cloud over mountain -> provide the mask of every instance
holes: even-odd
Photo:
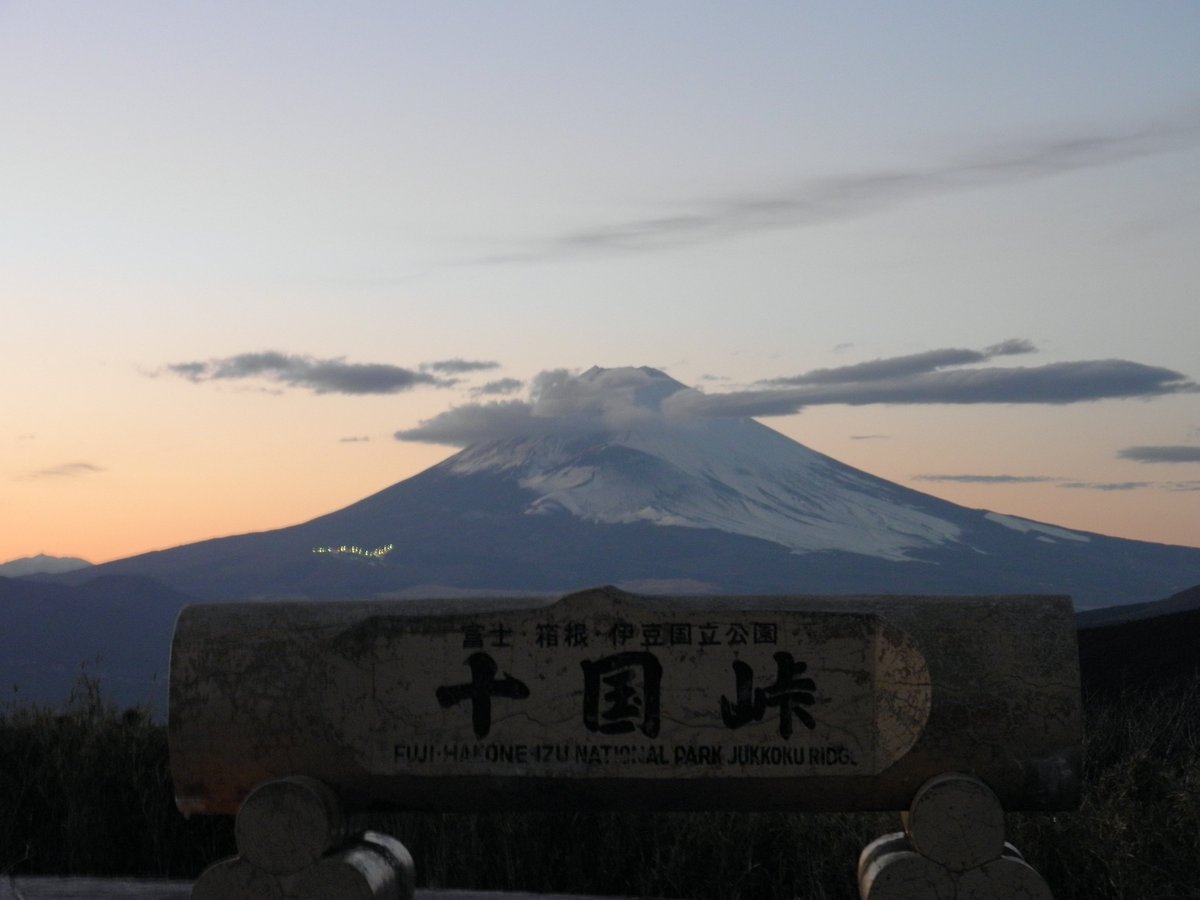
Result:
[[[569,433],[595,428],[619,428],[650,424],[661,416],[656,403],[646,403],[639,391],[651,389],[662,391],[664,383],[671,385],[667,391],[683,387],[648,369],[596,369],[578,377],[564,369],[542,371],[531,382],[529,400],[509,400],[459,405],[423,422],[416,427],[395,432],[396,439],[463,446],[485,438],[499,439],[538,436],[555,432]]]
[[[477,396],[492,396],[512,394],[520,390],[524,385],[523,381],[513,378],[503,378],[488,382],[478,387],[471,389],[471,394]]]
[[[423,442],[456,446],[465,446],[483,438],[502,439],[517,438],[548,433],[552,424],[550,420],[537,418],[533,415],[531,403],[519,400],[508,400],[482,404],[474,403],[457,406],[421,423],[413,428],[396,431],[394,435],[397,440]]]
[[[709,394],[654,375],[651,369],[594,369],[575,378],[566,370],[543,371],[532,381],[529,400],[465,403],[395,434],[396,439],[463,446],[478,440],[600,427],[608,429],[650,425],[656,420],[682,421],[690,418],[763,417],[794,414],[809,406],[836,404],[1066,404],[1106,399],[1147,398],[1200,390],[1197,385],[1180,372],[1120,359],[1053,363],[1031,367],[960,367],[1004,356],[1035,352],[1031,342],[1014,339],[978,351],[947,348],[766,380],[763,387]]]
[[[1181,373],[1169,369],[1118,359],[1054,363],[1033,367],[995,367],[974,369],[926,370],[890,378],[880,377],[841,381],[834,380],[839,370],[823,370],[820,383],[800,382],[794,387],[756,389],[709,395],[694,390],[671,397],[666,406],[667,413],[712,416],[769,416],[794,414],[809,406],[834,404],[855,405],[880,404],[1065,404],[1106,399],[1140,397],[1144,398],[1196,391],[1198,386]],[[881,366],[889,362],[881,359],[873,365]]]

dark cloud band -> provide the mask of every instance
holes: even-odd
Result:
[[[1170,482],[1163,484],[1166,489],[1173,491],[1190,492],[1200,491],[1200,480]]]
[[[1146,463],[1189,463],[1200,462],[1200,446],[1190,445],[1173,445],[1169,446],[1136,446],[1123,449],[1117,454],[1121,458]]]
[[[479,396],[491,396],[508,395],[518,392],[524,385],[523,381],[513,378],[505,378],[489,382],[471,390],[472,395]]]
[[[802,384],[709,394],[679,385],[658,371],[633,369],[593,370],[577,378],[562,369],[540,373],[531,384],[529,401],[479,402],[456,407],[395,435],[398,440],[464,445],[481,440],[548,433],[556,429],[645,425],[658,421],[724,417],[763,417],[794,414],[809,406],[836,404],[1066,404],[1120,398],[1147,398],[1200,390],[1196,384],[1177,371],[1123,360],[1065,362],[1033,367],[946,368],[999,356],[1031,352],[1029,341],[1011,340],[979,351],[939,350],[828,370]],[[638,399],[646,392],[656,398],[651,404]],[[517,385],[499,382],[506,390]]]
[[[1089,482],[1069,481],[1058,485],[1063,488],[1078,490],[1092,490],[1104,492],[1118,492],[1138,490],[1163,486],[1154,482],[1140,481],[1116,482]]]
[[[708,416],[769,416],[794,414],[809,406],[836,404],[849,405],[888,404],[1066,404],[1114,398],[1153,397],[1199,390],[1182,372],[1123,360],[1099,360],[1048,364],[1036,367],[994,368],[927,372],[888,379],[761,389],[707,395],[696,391],[681,392],[665,400],[664,407],[669,413]]]
[[[994,485],[1037,483],[1048,483],[1064,489],[1106,492],[1123,492],[1150,489],[1158,489],[1176,492],[1200,490],[1200,481],[1182,482],[1140,481],[1106,482],[1080,481],[1051,476],[1027,476],[971,474],[935,474],[914,476],[914,480],[931,482]]]
[[[1005,474],[923,474],[914,476],[914,480],[943,483],[982,484],[992,485],[1005,484],[1051,483],[1061,480],[1051,476],[1025,476]]]
[[[836,384],[883,380],[918,375],[949,367],[983,362],[998,356],[1033,353],[1036,349],[1030,340],[1013,339],[989,347],[982,351],[963,349],[939,349],[921,353],[875,360],[848,366],[813,370],[799,375],[769,379],[759,383],[775,386],[792,386],[814,384]]]
[[[429,370],[446,374],[464,374],[479,371],[493,370],[500,367],[500,363],[493,361],[478,361],[455,358],[454,359],[437,361],[421,364],[420,369]]]
[[[938,165],[841,175],[774,190],[768,194],[698,204],[683,212],[599,225],[567,232],[522,250],[475,260],[477,264],[519,263],[660,250],[735,237],[770,230],[808,226],[860,216],[927,197],[969,189],[1025,182],[1136,159],[1195,144],[1200,135],[1200,119],[1191,113],[1174,121],[1160,121],[1136,130],[1057,137],[991,149]]]
[[[27,477],[32,479],[51,478],[69,478],[83,476],[98,473],[105,471],[103,467],[87,462],[74,462],[57,465],[32,472]]]
[[[457,446],[464,446],[485,439],[499,440],[515,438],[531,437],[546,433],[553,427],[553,421],[534,417],[532,404],[517,399],[480,404],[468,404],[453,408],[421,423],[416,427],[395,432],[394,437],[400,441],[412,441]]]
[[[262,378],[292,387],[307,389],[319,394],[333,393],[355,395],[392,394],[409,390],[420,386],[449,387],[453,382],[428,373],[380,363],[350,363],[341,358],[323,359],[266,351],[198,362],[179,363],[166,366],[168,372],[195,382]]]

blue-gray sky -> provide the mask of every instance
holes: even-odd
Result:
[[[4,297],[0,374],[8,388],[0,450],[0,560],[42,551],[102,559],[221,534],[286,525],[334,509],[429,466],[455,449],[428,439],[509,426],[527,410],[540,372],[651,364],[701,391],[679,401],[689,415],[752,414],[801,442],[879,475],[970,505],[1128,537],[1200,544],[1200,353],[1200,259],[1200,5],[1138,2],[884,3],[416,3],[345,6],[306,2],[0,2],[0,289]]]

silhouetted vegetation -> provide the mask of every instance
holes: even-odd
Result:
[[[854,867],[859,849],[876,835],[900,829],[897,815],[717,814],[560,814],[393,814],[377,823],[404,841],[417,861],[419,881],[424,885],[676,897],[756,897],[856,898]],[[190,878],[212,861],[234,852],[231,819],[183,819],[173,807],[164,727],[139,710],[120,711],[107,704],[92,683],[82,682],[71,707],[58,713],[42,709],[11,709],[0,718],[0,870],[21,874],[114,874]],[[1061,897],[1200,897],[1200,677],[1090,693],[1085,700],[1087,751],[1084,806],[1070,814],[1009,816],[1009,836]]]
[[[233,822],[221,819],[184,819],[175,809],[169,773],[166,730],[142,709],[119,710],[103,697],[95,681],[81,677],[66,709],[59,711],[36,707],[13,707],[0,714],[0,873],[39,874],[130,874],[191,876],[217,857],[233,853]]]

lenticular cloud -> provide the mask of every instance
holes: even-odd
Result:
[[[1035,352],[1031,342],[1015,338],[981,350],[943,349],[765,380],[754,388],[709,394],[686,386],[653,368],[593,368],[577,376],[564,369],[544,371],[533,379],[528,399],[458,405],[416,427],[395,432],[396,439],[463,446],[482,440],[562,433],[652,428],[661,424],[681,424],[689,420],[791,415],[816,405],[1041,404],[1059,405],[1108,399],[1149,398],[1199,390],[1196,384],[1179,371],[1119,359],[1064,362],[1025,367],[980,366],[996,357]]]

